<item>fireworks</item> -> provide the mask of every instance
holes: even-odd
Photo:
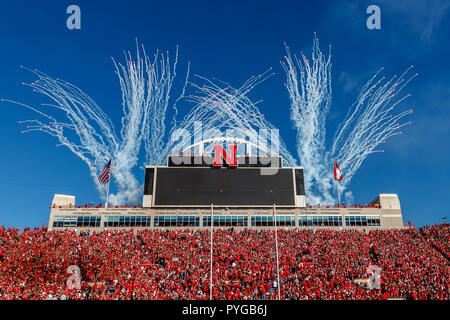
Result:
[[[39,79],[27,85],[52,101],[35,108],[23,103],[2,99],[31,109],[45,119],[18,121],[26,126],[22,133],[40,131],[54,136],[59,142],[56,146],[66,146],[87,164],[94,182],[102,195],[104,191],[97,179],[98,174],[109,159],[113,159],[112,174],[117,191],[109,196],[112,204],[137,202],[142,186],[135,177],[134,170],[137,166],[150,165],[163,165],[169,153],[179,153],[187,146],[204,139],[221,136],[244,138],[270,153],[282,155],[285,165],[292,166],[300,164],[305,168],[305,183],[309,203],[333,203],[335,195],[331,172],[334,160],[338,162],[344,177],[341,183],[341,191],[345,189],[362,163],[369,154],[382,151],[375,148],[390,138],[401,133],[400,128],[411,123],[402,121],[412,110],[395,112],[399,104],[409,96],[401,93],[404,88],[417,74],[411,75],[411,66],[399,77],[395,76],[388,80],[380,76],[382,69],[373,76],[362,89],[356,101],[349,109],[346,117],[337,129],[330,147],[326,149],[326,119],[330,109],[332,97],[331,74],[331,46],[328,55],[321,52],[318,39],[314,36],[311,58],[293,55],[287,45],[285,60],[281,63],[287,78],[285,85],[290,97],[291,119],[295,129],[298,160],[291,154],[275,128],[259,110],[258,105],[262,100],[254,102],[247,96],[257,85],[272,75],[272,69],[251,78],[237,89],[224,82],[195,75],[196,82],[189,81],[190,65],[188,65],[184,84],[176,98],[171,98],[178,60],[178,46],[174,58],[170,59],[168,51],[165,55],[157,51],[152,58],[147,55],[143,45],[137,46],[135,58],[130,52],[124,53],[125,61],[124,65],[112,59],[121,89],[123,114],[120,132],[116,132],[112,121],[90,97],[77,87],[61,79],[54,79],[36,70],[30,70]],[[177,104],[182,100],[192,105],[181,120],[176,119],[180,114]],[[173,115],[168,131],[167,124],[170,109]],[[206,146],[205,153],[212,152],[212,146]],[[146,156],[140,157],[143,149]]]
[[[270,150],[271,154],[279,153],[283,158],[287,164],[296,164],[295,160],[288,150],[283,142],[276,133],[276,128],[266,119],[257,106],[262,100],[255,103],[250,100],[247,95],[254,87],[272,75],[271,69],[260,75],[252,77],[244,83],[241,87],[236,89],[227,83],[219,81],[214,82],[201,76],[195,75],[199,80],[204,82],[204,85],[199,85],[195,83],[189,83],[195,92],[186,97],[187,101],[193,103],[194,107],[186,116],[183,121],[175,127],[179,130],[181,129],[187,132],[193,132],[193,136],[199,140],[211,137],[224,136],[242,138],[252,142],[265,150]],[[204,151],[207,153],[212,151],[212,145]],[[179,147],[170,145],[171,149],[182,149]]]
[[[35,91],[48,97],[53,103],[43,104],[38,108],[19,102],[3,99],[30,109],[49,121],[31,120],[20,121],[19,124],[26,124],[26,132],[40,131],[54,136],[59,142],[56,146],[66,146],[87,164],[94,182],[102,196],[105,190],[97,180],[98,174],[109,159],[113,159],[112,176],[117,187],[117,192],[110,195],[110,203],[117,204],[126,202],[133,203],[138,201],[142,186],[136,178],[133,169],[137,166],[165,164],[167,155],[190,145],[194,136],[210,137],[213,133],[219,136],[226,134],[238,137],[245,137],[268,150],[277,150],[289,162],[294,163],[295,161],[277,135],[268,134],[275,128],[266,120],[257,107],[246,95],[260,82],[269,76],[268,72],[249,79],[240,89],[235,89],[228,85],[224,88],[205,78],[197,76],[200,81],[207,82],[201,86],[189,81],[189,66],[181,93],[172,105],[173,113],[170,130],[166,130],[166,121],[178,58],[178,47],[172,67],[168,52],[165,56],[156,52],[153,59],[147,56],[144,47],[137,45],[135,60],[130,52],[125,53],[125,64],[118,63],[113,59],[122,94],[123,116],[121,122],[121,131],[117,133],[111,120],[93,100],[79,88],[65,81],[52,78],[36,70],[29,70],[39,77],[37,81],[27,85]],[[176,105],[183,97],[195,105],[182,121],[177,120],[178,110]],[[188,138],[178,142],[179,132],[188,133]],[[186,95],[187,84],[195,91],[191,94]],[[261,141],[261,132],[266,132],[266,141]],[[145,151],[145,158],[139,158],[143,147]]]
[[[53,102],[40,105],[39,109],[22,103],[4,99],[3,101],[11,102],[33,110],[49,122],[45,122],[38,120],[26,120],[19,123],[27,125],[25,132],[39,131],[49,134],[57,138],[59,142],[58,146],[65,146],[84,161],[88,166],[93,180],[102,195],[104,190],[96,178],[98,174],[109,159],[113,159],[112,174],[117,186],[117,193],[110,196],[111,203],[137,202],[141,186],[133,172],[133,168],[138,164],[141,147],[143,140],[150,160],[158,159],[165,132],[164,117],[169,104],[169,96],[174,79],[178,55],[177,49],[173,68],[170,63],[169,55],[159,57],[158,51],[152,60],[147,56],[144,47],[137,46],[136,57],[134,61],[130,52],[125,53],[125,65],[114,62],[122,93],[123,116],[121,122],[121,131],[117,133],[111,120],[93,100],[79,88],[61,79],[54,79],[39,71],[30,69],[39,79],[28,85],[35,91],[48,97]]]
[[[326,118],[331,105],[331,48],[327,58],[320,50],[318,38],[314,37],[311,60],[302,54],[301,58],[292,55],[286,45],[287,56],[282,64],[287,77],[286,85],[291,103],[291,118],[297,133],[297,152],[301,163],[305,168],[305,181],[309,203],[334,203],[334,196],[331,170],[334,160],[338,162],[343,174],[343,180],[340,184],[342,191],[348,185],[356,172],[368,155],[383,150],[376,150],[377,146],[392,137],[401,133],[400,128],[412,122],[401,122],[404,117],[411,113],[412,109],[395,113],[396,107],[411,94],[402,95],[402,90],[417,74],[411,74],[412,65],[399,77],[395,76],[388,80],[380,76],[382,69],[369,80],[362,89],[356,101],[349,109],[346,117],[336,132],[330,149],[326,150],[325,138],[326,134]]]
[[[299,58],[291,54],[289,47],[285,46],[287,54],[282,65],[287,77],[285,85],[288,91],[291,102],[291,119],[297,134],[297,153],[301,164],[305,169],[305,185],[308,191],[308,201],[314,203],[332,202],[332,198],[326,178],[330,171],[331,166],[325,156],[325,143],[326,129],[325,122],[331,103],[331,61],[330,55],[326,56],[320,51],[318,38],[314,38],[312,56],[310,61],[304,54]]]

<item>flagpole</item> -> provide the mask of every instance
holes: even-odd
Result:
[[[110,175],[108,183],[107,190],[106,198],[105,207],[108,207],[109,191],[111,179],[112,173],[112,162],[111,160],[110,169]]]
[[[339,208],[341,203],[340,198],[339,181],[342,180],[342,173],[339,168],[336,159],[334,162],[334,178],[336,182],[338,197],[338,206]],[[338,176],[337,174],[338,172]]]
[[[213,204],[211,204],[211,237],[210,256],[210,300],[213,300],[213,260],[212,262],[213,256],[213,226],[214,222],[213,215]]]
[[[273,204],[273,211],[275,223],[275,233],[276,249],[276,253],[277,271],[277,282],[278,296],[278,300],[281,300],[280,287],[279,267],[279,262],[278,249],[277,230],[277,224],[276,213],[275,204]]]
[[[337,190],[338,196],[338,207],[340,207],[340,202],[341,204],[340,199],[340,192],[339,187],[339,183],[336,179]]]

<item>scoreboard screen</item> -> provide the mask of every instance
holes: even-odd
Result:
[[[169,205],[174,206],[204,206],[212,204],[216,205],[247,206],[257,205],[268,206],[272,204],[294,206],[295,202],[295,186],[296,180],[293,168],[280,168],[275,175],[261,175],[261,168],[237,168],[185,167],[160,167],[155,169],[155,173],[146,175],[144,193],[148,194],[151,189],[154,197],[154,205],[159,206]],[[153,175],[155,180],[154,189],[149,186],[154,181],[146,181],[149,179],[153,180]],[[297,188],[297,194],[304,193],[304,188]]]

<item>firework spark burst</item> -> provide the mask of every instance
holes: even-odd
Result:
[[[22,133],[37,131],[43,132],[55,137],[59,142],[57,146],[65,146],[86,163],[99,192],[103,195],[104,189],[97,179],[98,174],[109,159],[113,159],[112,174],[117,186],[117,193],[110,195],[111,203],[137,202],[141,186],[132,171],[138,164],[142,142],[144,141],[147,157],[151,161],[159,156],[165,133],[164,117],[169,104],[169,95],[173,84],[178,56],[178,47],[172,68],[168,52],[166,55],[157,53],[151,59],[145,52],[144,47],[137,44],[136,57],[134,61],[131,52],[124,53],[125,66],[113,60],[122,93],[123,116],[121,120],[121,131],[117,133],[111,120],[91,98],[79,88],[61,79],[54,79],[37,70],[29,70],[39,78],[34,82],[25,85],[30,87],[36,92],[48,97],[53,103],[44,103],[38,108],[19,102],[3,99],[2,101],[11,102],[25,107],[34,111],[50,122],[31,120],[19,121],[27,127]]]
[[[180,94],[172,104],[173,118],[171,122],[172,126],[167,131],[166,124],[178,59],[178,47],[172,66],[168,51],[166,55],[156,52],[153,58],[148,57],[143,46],[137,46],[135,59],[130,52],[124,53],[125,65],[112,58],[121,89],[123,116],[121,120],[121,131],[117,133],[111,120],[91,98],[79,88],[61,79],[54,79],[37,70],[29,70],[39,79],[29,84],[24,84],[36,92],[48,97],[53,103],[44,103],[37,107],[6,99],[1,100],[25,107],[35,112],[48,121],[36,120],[18,121],[27,127],[22,133],[38,131],[46,133],[56,138],[59,142],[56,146],[65,146],[87,164],[94,182],[104,199],[104,189],[97,179],[98,174],[109,159],[113,159],[112,176],[117,187],[117,192],[110,195],[110,202],[114,204],[138,202],[142,185],[135,176],[133,169],[149,164],[154,165],[164,165],[167,155],[181,149],[191,143],[192,139],[179,141],[178,131],[191,132],[189,138],[201,135],[206,138],[213,134],[219,135],[231,134],[237,137],[245,137],[259,144],[264,143],[265,150],[281,150],[281,155],[290,163],[295,163],[295,159],[290,155],[284,143],[280,144],[278,136],[267,135],[266,141],[260,142],[258,134],[261,130],[268,132],[275,128],[264,117],[258,107],[246,96],[254,87],[269,76],[268,72],[261,75],[252,77],[237,89],[227,84],[225,88],[206,78],[196,75],[199,80],[206,83],[202,86],[188,81],[190,65],[188,65],[185,81]],[[185,116],[181,122],[177,120],[178,111],[177,104],[183,97],[195,105]],[[191,94],[186,95],[187,84],[195,91]],[[140,157],[143,148],[146,156]]]
[[[367,82],[335,133],[330,148],[326,149],[326,120],[332,102],[331,69],[331,46],[327,56],[320,50],[319,41],[315,35],[311,57],[293,55],[287,45],[285,60],[281,62],[287,78],[285,85],[290,99],[291,120],[296,131],[296,143],[298,160],[292,155],[278,134],[270,135],[276,129],[264,116],[258,106],[263,100],[254,102],[247,96],[255,87],[273,74],[272,68],[260,75],[252,77],[237,89],[225,82],[196,75],[196,83],[189,80],[190,64],[188,63],[184,84],[177,98],[171,99],[178,60],[178,46],[172,62],[168,52],[161,55],[158,51],[150,58],[142,45],[137,44],[135,57],[129,52],[124,52],[125,64],[112,59],[121,89],[123,116],[121,122],[121,130],[117,132],[111,120],[95,102],[79,88],[61,79],[54,79],[37,70],[29,70],[37,77],[36,81],[25,85],[48,98],[51,102],[35,107],[19,102],[1,99],[27,108],[39,114],[44,120],[27,120],[18,122],[26,126],[22,133],[38,131],[46,133],[56,138],[59,146],[65,146],[87,164],[94,182],[104,199],[104,189],[97,179],[98,174],[109,159],[113,159],[112,174],[117,191],[110,196],[111,204],[137,203],[142,187],[133,170],[147,164],[164,165],[167,155],[180,152],[197,138],[202,139],[224,135],[247,139],[265,150],[274,150],[283,157],[285,165],[292,166],[300,164],[305,168],[305,183],[309,203],[335,203],[331,170],[333,161],[337,161],[344,173],[341,190],[346,188],[356,172],[368,155],[383,151],[376,148],[390,138],[401,133],[401,128],[411,123],[402,121],[413,109],[396,112],[399,104],[409,96],[401,93],[404,88],[417,74],[411,75],[411,66],[399,77],[394,76],[388,80],[380,76],[382,69]],[[182,100],[192,105],[181,121],[177,120],[180,111],[176,105]],[[167,128],[169,108],[173,115],[171,126]],[[188,139],[182,139],[180,132],[190,132]],[[204,152],[212,152],[210,145]]]
[[[411,94],[403,94],[402,90],[418,74],[411,74],[412,65],[400,77],[394,76],[388,80],[380,76],[383,67],[365,84],[355,102],[349,109],[347,115],[336,131],[330,150],[326,150],[326,119],[330,109],[332,97],[331,82],[331,46],[327,57],[320,49],[318,38],[314,36],[311,60],[302,53],[300,58],[292,54],[287,46],[285,60],[281,62],[287,78],[285,85],[289,94],[291,105],[291,119],[297,132],[297,152],[300,162],[305,168],[305,184],[308,191],[308,202],[313,203],[335,203],[335,193],[331,170],[334,160],[338,162],[344,176],[339,188],[344,191],[358,169],[369,154],[384,151],[376,149],[380,144],[386,142],[389,138],[402,133],[401,128],[412,122],[403,122],[404,117],[412,113],[412,109],[394,113],[398,105]]]

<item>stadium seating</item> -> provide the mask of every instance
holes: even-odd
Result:
[[[444,223],[445,224],[420,227],[420,231],[430,244],[440,252],[448,259],[450,259],[450,224]]]
[[[210,267],[210,230],[142,230],[135,232],[129,231],[107,230],[97,233],[66,231],[50,232],[40,229],[20,231],[16,229],[1,227],[0,232],[0,299],[209,299]],[[278,230],[280,278],[281,299],[321,299],[325,300],[344,299],[384,299],[401,297],[408,299],[450,299],[449,259],[444,255],[449,253],[449,224],[422,228],[423,236],[415,228],[369,231],[320,229],[315,231],[308,229]],[[213,280],[213,299],[277,299],[277,277],[274,230],[228,229],[215,229],[214,233]],[[369,275],[367,269],[369,265],[377,265],[381,270],[381,288],[369,289],[364,284]],[[70,276],[66,271],[70,265],[79,266],[82,278],[80,289],[69,289],[67,281]]]

